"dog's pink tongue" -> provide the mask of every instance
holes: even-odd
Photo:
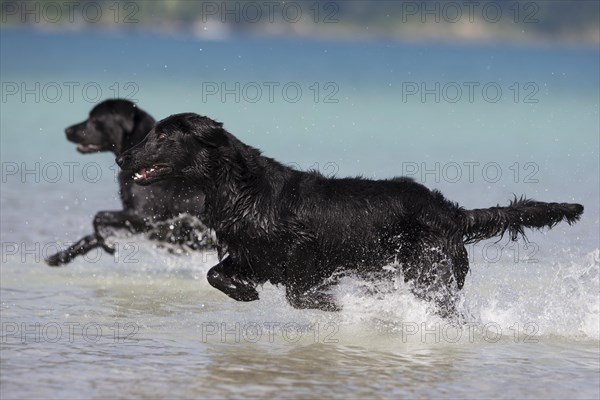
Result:
[[[135,173],[134,178],[135,179],[137,180],[142,179],[146,179],[148,174],[148,170],[145,168],[144,168]]]

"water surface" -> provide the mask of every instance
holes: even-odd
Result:
[[[2,264],[1,269],[1,394],[3,398],[156,397],[282,397],[389,398],[408,397],[590,398],[599,396],[599,273],[598,212],[599,204],[598,49],[329,42],[263,39],[204,42],[191,38],[109,33],[39,33],[22,30],[2,30],[1,40],[2,82],[41,88],[36,95],[3,95],[1,127],[2,184],[1,199]],[[80,156],[64,137],[63,128],[84,119],[94,102],[79,89],[86,85],[102,88],[104,99],[118,89],[123,97],[134,87],[139,105],[159,119],[176,112],[193,111],[221,120],[237,136],[281,161],[339,176],[356,175],[383,178],[410,173],[430,188],[438,188],[465,207],[488,207],[522,194],[544,201],[575,201],[587,208],[580,223],[529,234],[529,242],[486,241],[469,248],[471,266],[460,307],[468,322],[457,326],[432,314],[427,305],[414,298],[403,282],[394,282],[374,296],[372,284],[346,277],[334,291],[344,310],[338,313],[292,309],[286,302],[282,288],[264,285],[258,302],[237,303],[208,286],[204,274],[217,260],[211,252],[174,256],[140,237],[120,237],[117,257],[96,253],[62,268],[48,268],[41,259],[56,247],[90,232],[94,212],[119,208],[113,156],[106,154]],[[504,93],[497,102],[464,98],[456,102],[403,98],[403,84],[428,85],[471,82],[499,84]],[[278,93],[272,101],[206,95],[206,83],[231,87],[270,82],[299,85],[304,94],[295,103]],[[52,84],[64,87],[77,83],[72,99],[65,93],[52,103]],[[535,102],[524,102],[523,91],[528,81],[536,84]],[[328,82],[338,91],[325,103]],[[515,102],[514,83],[521,91]]]

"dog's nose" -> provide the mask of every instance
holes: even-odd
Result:
[[[71,137],[73,135],[74,131],[75,130],[71,127],[67,127],[65,130],[65,133],[67,137]]]
[[[115,160],[117,165],[122,168],[128,161],[129,157],[126,155],[120,155]]]

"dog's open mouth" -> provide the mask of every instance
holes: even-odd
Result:
[[[143,168],[138,171],[134,174],[134,181],[137,183],[148,183],[152,180],[154,180],[171,172],[172,168],[166,165],[158,164],[151,167]]]
[[[102,148],[100,145],[90,144],[83,144],[79,143],[81,144],[77,144],[77,150],[81,153],[90,153],[97,152],[102,150]]]

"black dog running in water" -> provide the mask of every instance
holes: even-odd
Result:
[[[211,238],[206,227],[197,218],[184,214],[185,212],[201,218],[204,210],[204,196],[201,191],[180,179],[175,179],[147,188],[133,184],[131,173],[120,172],[119,177],[120,194],[123,206],[123,211],[104,211],[97,213],[93,221],[94,233],[86,236],[69,248],[47,258],[47,264],[54,266],[68,263],[74,258],[100,246],[110,253],[114,253],[114,248],[105,240],[113,235],[115,230],[126,229],[131,232],[146,232],[150,238],[184,249],[198,249],[211,245]],[[88,153],[110,151],[117,155],[139,143],[153,127],[155,122],[151,116],[127,100],[106,100],[93,108],[87,120],[66,129],[66,135],[69,141],[76,143],[79,152]]]
[[[121,154],[116,163],[123,168],[136,171],[135,182],[144,185],[184,178],[193,182],[205,192],[206,221],[216,232],[218,242],[229,254],[207,273],[209,283],[235,300],[250,301],[258,299],[257,285],[267,282],[285,285],[287,299],[295,308],[315,308],[332,311],[339,308],[326,290],[340,274],[352,273],[367,277],[381,272],[384,266],[396,264],[419,297],[435,302],[441,314],[453,314],[456,294],[463,286],[469,266],[465,244],[508,233],[514,241],[527,228],[551,227],[561,221],[572,223],[578,220],[584,209],[580,204],[546,203],[525,199],[515,200],[506,207],[466,210],[445,199],[442,194],[406,178],[387,180],[370,180],[359,178],[332,179],[315,172],[300,172],[261,155],[260,151],[241,142],[214,120],[191,113],[172,115],[159,122],[142,143]]]

